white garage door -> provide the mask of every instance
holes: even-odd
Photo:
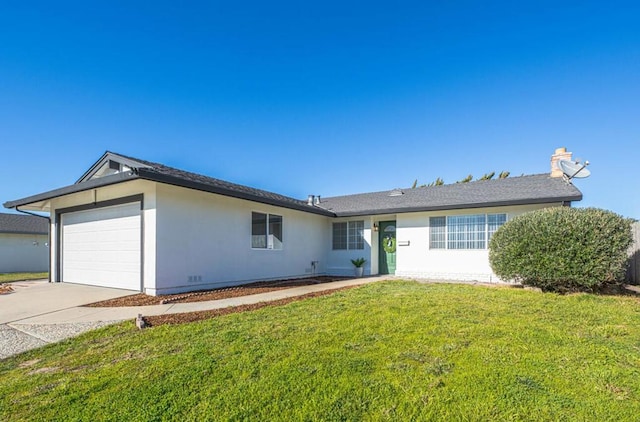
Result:
[[[141,290],[141,231],[140,202],[62,214],[62,246],[61,250],[62,268],[62,281],[108,287],[136,290]]]

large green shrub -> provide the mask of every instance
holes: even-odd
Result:
[[[608,282],[616,282],[623,279],[626,267],[628,249],[632,242],[631,221],[609,211],[592,208],[553,207],[523,214],[506,223],[494,233],[489,244],[489,257],[492,269],[503,280],[513,280],[548,291],[593,291]]]

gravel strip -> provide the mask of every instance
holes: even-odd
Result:
[[[87,331],[96,329],[122,321],[99,321],[97,322],[86,322],[55,324],[11,324],[11,326],[15,328],[47,342],[57,342],[69,338],[74,337]]]
[[[43,346],[47,344],[46,342],[22,332],[6,325],[0,325],[0,360],[22,352]]]
[[[0,359],[4,358],[29,350],[76,336],[82,333],[122,321],[100,321],[98,322],[85,322],[58,324],[22,324],[0,325]]]

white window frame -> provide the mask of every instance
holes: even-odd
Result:
[[[250,241],[251,249],[256,250],[277,250],[275,251],[283,250],[284,246],[284,219],[282,215],[269,213],[261,211],[252,211],[251,216]],[[264,234],[254,234],[253,227],[253,222],[254,214],[259,214],[266,217],[265,232]],[[282,239],[278,239],[272,231],[272,217],[275,219],[280,218],[280,234]],[[265,242],[265,246],[254,246],[254,236],[264,236]],[[274,225],[277,222],[273,222]]]
[[[364,220],[354,220],[354,221],[332,222],[332,250],[338,251],[341,250],[364,250],[365,239],[364,238]],[[346,236],[344,240],[345,246],[344,248],[340,247],[336,248],[335,241],[335,224],[346,224]]]
[[[441,215],[429,217],[429,250],[464,250],[468,251],[483,250],[487,250],[490,239],[498,228],[508,221],[508,213],[481,213],[479,214]],[[484,219],[484,230],[471,232],[467,231],[460,234],[468,236],[456,240],[450,238],[450,219],[479,217],[481,215]],[[450,247],[457,242],[464,242],[468,245],[475,243],[482,242],[483,247],[479,248],[472,248],[468,247],[460,248]],[[441,219],[444,218],[445,226],[435,226],[431,224],[436,219]],[[498,220],[490,222],[491,217]],[[443,245],[439,247],[433,244]],[[439,231],[435,231],[436,227]]]

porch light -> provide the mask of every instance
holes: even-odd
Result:
[[[378,223],[374,223],[373,226],[373,228],[374,232],[378,232],[379,230],[379,228]]]

